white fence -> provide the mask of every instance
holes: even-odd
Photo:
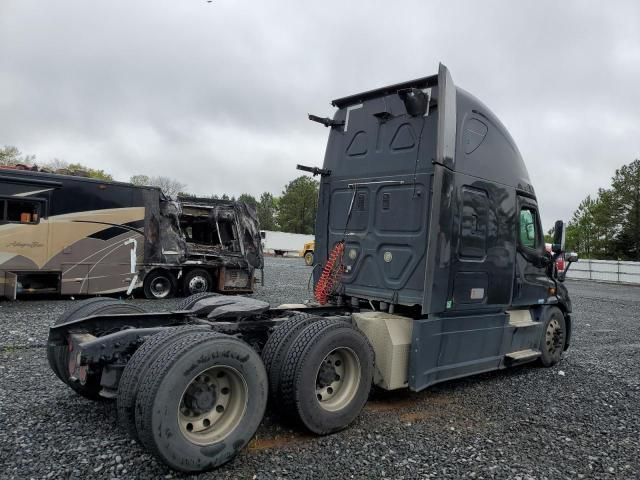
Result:
[[[586,279],[619,283],[640,284],[640,262],[619,261],[607,260],[597,260],[581,259],[577,262],[572,264],[567,273],[567,278],[572,279]]]

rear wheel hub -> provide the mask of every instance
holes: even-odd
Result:
[[[316,378],[316,396],[319,403],[322,408],[328,411],[338,411],[349,405],[356,393],[361,380],[361,373],[360,362],[354,351],[346,347],[344,348],[337,348],[330,352],[324,359],[318,370]]]
[[[197,415],[199,415],[210,410],[215,406],[217,398],[215,386],[204,383],[200,383],[196,384],[192,384],[186,392],[184,401],[186,406]]]

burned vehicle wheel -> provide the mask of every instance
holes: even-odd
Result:
[[[135,404],[140,382],[146,376],[148,368],[159,355],[175,340],[189,334],[197,333],[211,335],[212,332],[204,326],[197,326],[193,325],[170,328],[149,338],[135,352],[127,363],[118,384],[117,401],[117,415],[120,426],[128,432],[132,438],[138,440],[135,424]]]
[[[566,336],[566,326],[564,316],[561,310],[556,307],[550,307],[545,312],[545,318],[542,332],[542,336],[540,346],[541,353],[540,362],[543,366],[548,367],[552,366],[559,362],[564,348]]]
[[[305,264],[308,266],[312,266],[314,262],[314,253],[310,251],[309,251],[304,254]]]
[[[49,361],[55,363],[55,367],[51,367],[61,380],[68,385],[77,393],[86,398],[93,399],[100,399],[99,393],[101,389],[100,382],[100,373],[94,373],[87,371],[86,378],[83,384],[79,380],[71,381],[69,370],[69,350],[68,345],[53,345],[50,339],[48,346],[48,355]],[[140,307],[117,300],[114,300],[110,299],[88,299],[79,309],[78,306],[73,306],[71,315],[66,312],[54,323],[58,325],[81,318],[95,315],[110,314],[145,313],[145,310]]]
[[[282,366],[289,347],[300,331],[312,323],[323,319],[320,317],[314,317],[305,313],[298,313],[280,324],[269,337],[263,349],[261,354],[269,379],[269,396],[274,405],[278,405],[278,399],[280,395],[280,381]]]
[[[162,270],[156,270],[151,272],[145,277],[144,284],[144,292],[147,299],[157,299],[170,298],[174,296],[176,290],[174,277],[170,272]]]
[[[194,269],[187,273],[184,280],[184,290],[185,294],[190,295],[208,292],[211,290],[213,285],[211,276],[205,269]]]
[[[262,419],[266,407],[268,386],[266,372],[259,356],[250,346],[241,340],[227,335],[215,334],[196,339],[193,335],[188,335],[171,343],[150,366],[140,386],[136,401],[135,413],[137,433],[142,443],[152,452],[172,468],[186,472],[202,471],[214,468],[232,459],[253,437]]]
[[[358,416],[366,402],[372,384],[374,359],[373,350],[365,336],[351,324],[339,321],[323,320],[305,327],[291,345],[281,375],[281,393],[284,407],[296,412],[299,419],[309,430],[317,434],[327,434],[345,428]]]

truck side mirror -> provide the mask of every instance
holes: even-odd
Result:
[[[554,232],[552,248],[551,248],[553,253],[559,253],[565,250],[565,228],[563,220],[556,220],[554,228]]]
[[[564,256],[565,261],[569,263],[577,262],[578,260],[578,254],[575,252],[566,252]]]

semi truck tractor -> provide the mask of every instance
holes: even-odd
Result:
[[[536,194],[517,146],[499,119],[478,98],[455,86],[446,67],[440,65],[438,74],[334,100],[335,112],[332,118],[309,117],[328,128],[329,136],[323,167],[299,167],[320,176],[314,270],[314,303],[273,306],[250,297],[220,296],[205,291],[187,298],[172,311],[147,313],[134,304],[100,298],[82,301],[61,316],[50,330],[47,351],[52,371],[83,397],[116,399],[119,424],[135,439],[173,469],[191,473],[216,468],[233,458],[253,437],[263,417],[268,400],[275,410],[318,436],[344,430],[360,413],[372,388],[422,390],[442,381],[532,362],[548,367],[559,362],[572,337],[571,299],[554,262],[562,256],[569,266],[578,256],[564,252],[564,224],[556,221],[552,252],[546,252]]]

